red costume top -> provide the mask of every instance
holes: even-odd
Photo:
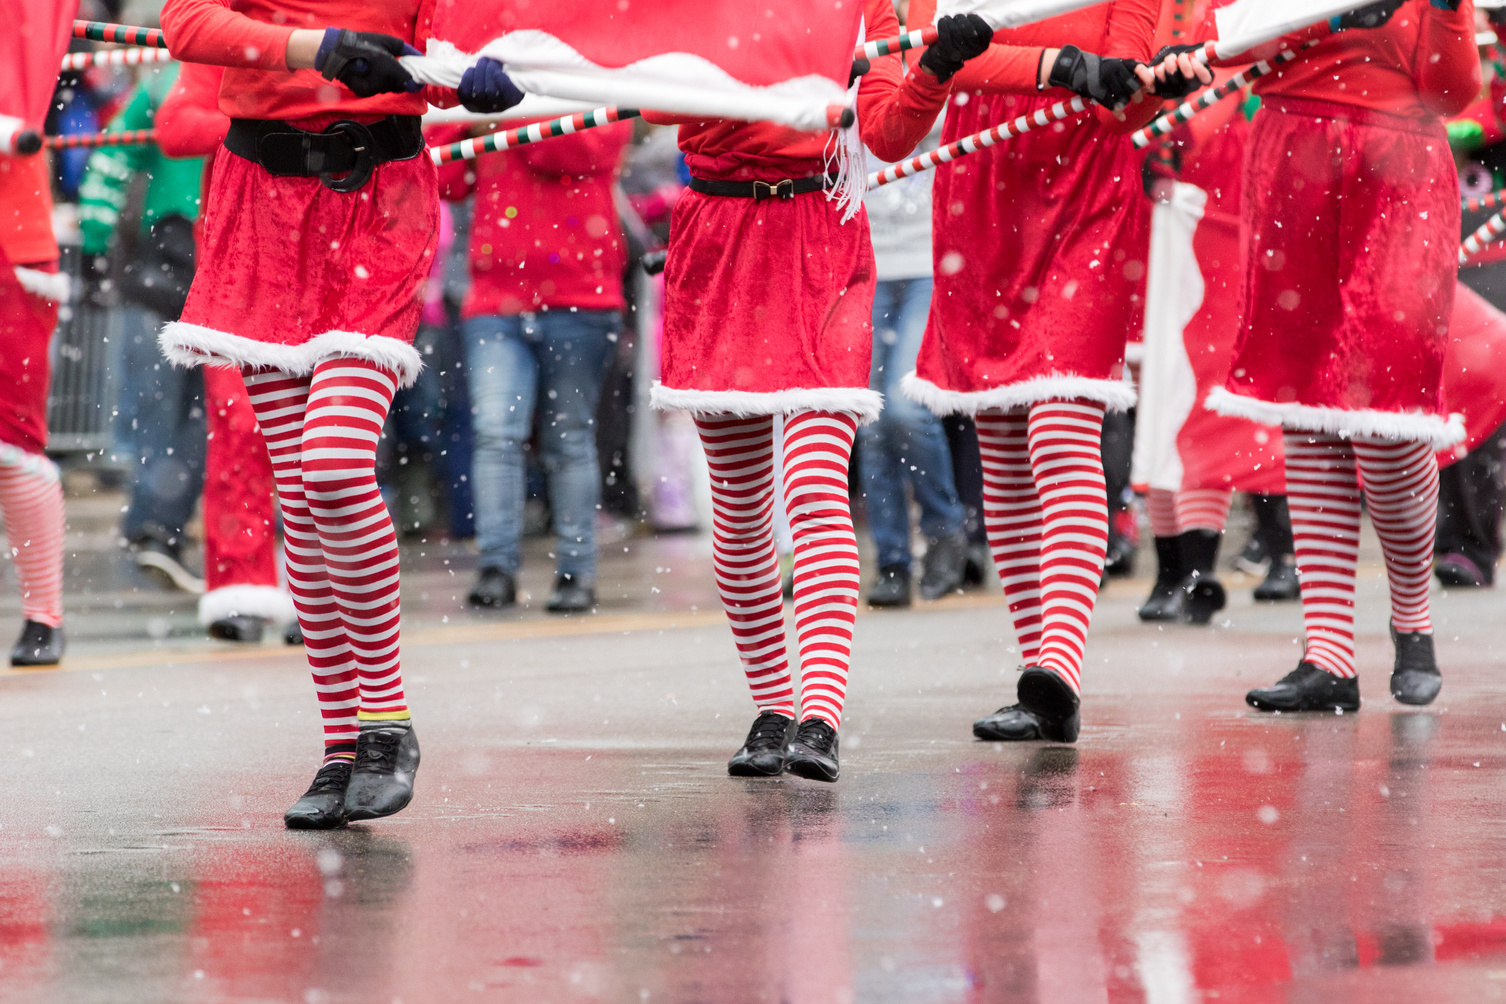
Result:
[[[476,193],[469,254],[472,283],[462,306],[463,317],[554,309],[624,310],[622,284],[627,259],[611,191],[624,148],[631,138],[631,124],[620,123],[476,158],[473,164]]]
[[[1263,104],[1255,118],[1247,155],[1242,213],[1246,245],[1241,331],[1227,385],[1210,393],[1206,403],[1217,411],[1302,430],[1449,445],[1463,436],[1462,424],[1447,419],[1442,392],[1442,370],[1454,298],[1460,205],[1456,172],[1440,117],[1465,108],[1481,86],[1470,0],[1454,12],[1432,7],[1428,0],[1406,0],[1385,27],[1328,34],[1283,74],[1262,79]]]
[[[938,168],[933,195],[934,297],[916,372],[905,380],[905,392],[939,413],[1015,408],[1041,400],[1087,398],[1121,409],[1134,403],[1133,390],[1119,379],[1127,334],[1140,326],[1150,205],[1140,191],[1139,159],[1126,134],[1150,120],[1161,106],[1154,100],[1128,106],[1121,117],[1098,107],[1085,122],[1063,122],[1036,130]],[[1160,6],[1158,0],[1116,0],[1017,29],[997,32],[988,53],[968,63],[955,79],[957,95],[948,110],[942,141],[949,143],[1073,96],[1062,89],[1036,90],[1043,50],[1068,44],[1103,55],[1149,60]],[[914,26],[931,22],[935,0],[913,0],[909,13]]]
[[[165,326],[160,339],[166,356],[177,365],[231,365],[306,374],[326,358],[364,357],[392,371],[404,386],[415,378],[423,362],[411,344],[420,320],[423,291],[438,241],[438,200],[435,170],[427,155],[381,164],[358,190],[344,194],[325,187],[317,177],[273,177],[260,165],[218,148],[205,198],[197,271],[181,319]],[[226,66],[219,92],[219,110],[232,117],[284,119],[313,130],[341,117],[370,121],[388,114],[417,115],[425,108],[423,94],[379,95],[363,100],[311,70],[287,71],[284,61],[290,29],[336,27],[386,32],[423,47],[434,0],[167,0],[161,17],[170,47],[181,57]],[[454,101],[454,91],[444,91],[439,100]]]
[[[294,30],[336,27],[389,34],[424,50],[429,36],[435,0],[167,0],[161,15],[164,36],[173,55],[182,60],[228,67],[220,93],[220,109],[234,118],[302,120],[339,110],[346,117],[423,114],[429,102],[454,104],[453,91],[436,87],[409,94],[382,94],[362,99],[312,69],[288,70],[285,59],[288,40]]]
[[[0,154],[0,250],[12,264],[31,265],[55,261],[60,253],[52,230],[49,158],[44,154],[24,156]]]
[[[653,391],[654,406],[707,413],[774,414],[809,409],[846,410],[872,421],[881,409],[881,395],[868,389],[874,264],[866,217],[861,208],[844,224],[838,203],[821,192],[764,200],[706,195],[687,189],[674,210],[665,278],[665,311],[660,384]],[[822,174],[836,158],[839,137],[832,133],[812,134],[769,123],[711,121],[682,124],[679,141],[693,175],[701,178],[769,181]],[[897,56],[877,58],[857,89],[858,133],[878,157],[897,160],[911,152],[932,126],[951,86],[919,71],[905,75]],[[866,41],[895,36],[900,31],[890,0],[865,0],[864,19]],[[860,157],[848,169],[863,170]]]
[[[207,157],[213,154],[221,144],[230,125],[230,117],[218,108],[218,98],[225,69],[220,66],[184,62],[170,92],[157,111],[154,120],[157,142],[164,155],[171,157]]]

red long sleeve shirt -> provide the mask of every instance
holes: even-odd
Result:
[[[633,128],[625,122],[477,158],[474,162],[475,197],[469,256],[472,285],[461,308],[464,317],[492,314],[508,315],[547,309],[622,310],[625,305],[621,287],[627,257],[612,195],[614,179]]]
[[[774,123],[715,120],[680,125],[679,144],[692,174],[702,178],[728,180],[775,180],[823,173],[830,134],[803,132]],[[921,71],[904,75],[898,57],[890,56],[874,60],[857,91],[858,129],[863,142],[881,159],[894,162],[908,155],[929,132],[952,87]],[[891,0],[865,0],[865,40],[875,40],[900,34]],[[679,122],[675,117],[648,114],[644,118],[657,123]]]
[[[951,82],[957,92],[1036,94],[1044,50],[1070,44],[1097,55],[1148,61],[1152,55],[1161,0],[1115,0],[1013,29],[995,31],[993,43],[985,54],[968,61]],[[1151,98],[1124,108],[1122,118],[1095,104],[1096,117],[1112,132],[1130,132],[1148,123],[1161,109],[1160,99]],[[937,0],[912,0],[907,17],[911,29],[934,24]],[[1072,93],[1061,88],[1050,88],[1041,93],[1060,99],[1072,97]]]
[[[342,117],[365,116],[370,120],[391,114],[421,115],[429,104],[454,104],[454,91],[431,87],[417,93],[381,94],[362,99],[338,82],[331,82],[312,69],[289,71],[285,59],[288,40],[293,30],[335,27],[390,34],[424,51],[430,33],[435,0],[166,0],[160,17],[170,52],[184,61],[226,66],[219,96],[219,109],[232,118],[305,120],[338,114]]]
[[[185,62],[167,96],[157,110],[154,120],[158,145],[167,157],[207,157],[217,149],[228,131],[231,119],[217,107],[224,67]]]
[[[1479,59],[1474,40],[1473,0],[1464,0],[1456,12],[1434,7],[1429,0],[1406,0],[1385,26],[1377,29],[1350,29],[1333,33],[1323,24],[1238,56],[1239,62],[1266,57],[1282,46],[1296,48],[1309,39],[1320,38],[1318,45],[1254,83],[1254,91],[1267,99],[1282,97],[1316,99],[1366,108],[1413,119],[1459,114],[1479,94],[1481,83]]]

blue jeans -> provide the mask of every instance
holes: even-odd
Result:
[[[124,340],[117,438],[133,455],[131,500],[120,531],[133,544],[151,538],[174,546],[181,545],[186,524],[191,517],[203,487],[207,429],[201,370],[175,367],[163,357],[156,338],[163,319],[147,309],[128,304],[123,311],[122,335]]]
[[[593,525],[599,505],[600,477],[596,443],[596,414],[603,384],[621,322],[621,314],[607,311],[554,312],[472,318],[463,325],[475,444],[472,465],[476,534],[483,568],[496,568],[515,575],[520,565],[525,493],[524,447],[532,431],[536,404],[543,401],[538,440],[539,459],[548,480],[556,541],[557,571],[593,584],[597,560]]]
[[[956,491],[949,444],[941,422],[930,410],[904,396],[899,385],[904,375],[915,368],[931,300],[932,279],[887,280],[877,283],[873,309],[874,342],[869,387],[885,394],[885,406],[878,421],[859,429],[860,463],[869,525],[877,546],[879,567],[910,563],[910,520],[904,485],[908,479],[921,512],[921,530],[929,538],[951,537],[964,529],[965,511]]]

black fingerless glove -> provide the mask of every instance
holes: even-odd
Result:
[[[1062,46],[1048,77],[1048,85],[1066,88],[1084,98],[1090,99],[1107,108],[1116,109],[1125,105],[1140,88],[1140,82],[1134,71],[1137,64],[1136,60],[1113,57],[1103,57],[1083,51],[1072,45]]]
[[[1196,76],[1188,77],[1178,71],[1168,71],[1164,81],[1158,80],[1155,87],[1158,96],[1170,99],[1180,99],[1202,87],[1202,83]],[[1166,45],[1153,57],[1150,65],[1154,70],[1170,56],[1197,52],[1206,47],[1202,44]]]
[[[315,60],[315,69],[328,80],[337,80],[348,88],[358,97],[364,98],[383,93],[399,93],[417,89],[417,85],[397,60],[408,48],[401,39],[387,34],[331,28],[326,31]]]
[[[945,82],[961,69],[965,62],[985,52],[992,40],[993,30],[983,18],[976,14],[942,16],[937,22],[938,40],[931,44],[920,57],[920,66],[934,74],[938,81]]]
[[[1330,28],[1334,31],[1341,31],[1351,29],[1377,29],[1388,23],[1392,16],[1401,5],[1404,0],[1376,0],[1378,1],[1330,19]]]

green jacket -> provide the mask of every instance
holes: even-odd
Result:
[[[84,253],[96,255],[107,253],[134,175],[144,171],[148,179],[141,222],[143,233],[160,217],[177,213],[193,221],[199,213],[203,158],[166,158],[155,144],[102,148],[91,154],[80,187],[79,211]],[[153,128],[156,111],[176,80],[179,64],[171,63],[151,73],[136,86],[124,107],[107,125],[106,132]]]

